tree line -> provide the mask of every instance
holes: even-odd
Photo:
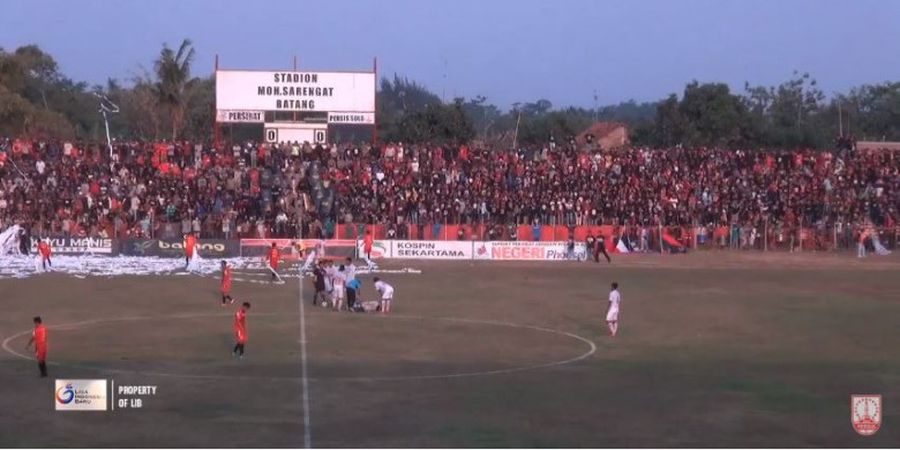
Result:
[[[628,124],[634,144],[657,147],[678,146],[711,146],[735,148],[827,148],[833,146],[836,136],[852,134],[860,139],[900,141],[900,81],[865,85],[828,97],[810,74],[795,72],[790,79],[776,86],[754,86],[746,83],[742,92],[734,92],[726,83],[689,82],[682,92],[654,102],[626,102],[594,108],[556,107],[546,99],[514,104],[505,109],[489,102],[487,97],[455,98],[447,103],[424,86],[398,75],[381,78],[376,95],[379,135],[389,141],[459,143],[474,140],[505,145],[542,143],[570,139],[596,121],[613,121]],[[212,139],[215,95],[214,77],[195,77],[191,72],[195,51],[190,40],[183,40],[176,49],[164,44],[149,69],[141,66],[126,80],[109,79],[105,85],[91,85],[70,79],[61,72],[54,58],[33,44],[8,51],[0,48],[0,136],[33,136],[103,140],[103,130],[96,94],[104,95],[122,109],[109,117],[113,137],[121,139]]]

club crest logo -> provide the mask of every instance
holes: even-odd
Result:
[[[882,421],[882,395],[851,395],[850,403],[851,421],[854,430],[859,434],[863,436],[870,436],[876,433],[880,428]]]

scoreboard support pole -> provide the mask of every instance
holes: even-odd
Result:
[[[218,115],[215,104],[213,106],[214,128],[214,147],[216,151],[218,151],[220,142],[220,126],[218,120]],[[216,53],[214,63],[214,77],[218,71],[219,65],[219,57]]]
[[[377,57],[374,57],[373,60],[374,85],[373,87],[376,94],[375,100],[374,123],[372,135],[372,144],[377,146],[378,140],[378,124],[377,101],[378,103],[377,94],[378,81],[377,74]]]

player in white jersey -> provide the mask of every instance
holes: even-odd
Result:
[[[342,264],[337,270],[333,272],[332,277],[333,292],[332,295],[332,302],[334,305],[334,309],[340,311],[344,300],[346,297],[346,284],[347,280],[345,268]]]
[[[334,283],[333,285],[334,275],[337,270],[334,266],[332,261],[326,261],[325,267],[325,271],[326,291],[329,295],[333,295]]]
[[[353,259],[347,256],[345,266],[344,264],[346,274],[346,278],[348,282],[352,281],[352,280],[356,279],[356,268],[353,264]]]
[[[611,286],[611,290],[609,296],[609,304],[606,318],[611,337],[616,337],[618,327],[618,319],[621,297],[618,289],[618,285],[615,281]]]
[[[374,286],[377,292],[381,293],[380,309],[383,314],[390,312],[391,301],[392,301],[394,292],[394,288],[390,285],[381,280],[377,276],[374,279]]]

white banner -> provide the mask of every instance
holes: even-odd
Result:
[[[263,111],[247,111],[225,110],[218,110],[217,113],[216,121],[222,123],[260,123],[264,122],[265,116]]]
[[[396,240],[391,242],[391,257],[397,259],[454,259],[458,260],[463,259],[473,259],[473,242],[469,241],[414,241]]]
[[[375,124],[375,114],[373,113],[334,112],[329,112],[327,120],[329,124]]]
[[[370,72],[307,72],[219,70],[216,74],[216,108],[222,110],[299,111],[342,111],[346,113],[375,112],[375,74]]]
[[[101,254],[113,254],[113,240],[106,238],[95,238],[85,237],[81,238],[75,237],[70,238],[58,237],[46,238],[43,240],[50,245],[52,254],[82,254],[91,252]],[[37,247],[38,241],[32,238],[32,244],[31,248],[33,252],[37,252]]]
[[[533,260],[538,261],[571,259],[567,249],[567,243],[563,241],[556,242],[510,241],[493,241],[489,242],[476,242],[475,247],[475,259],[505,260]],[[586,250],[584,243],[574,243],[574,259],[581,260],[585,258]]]

